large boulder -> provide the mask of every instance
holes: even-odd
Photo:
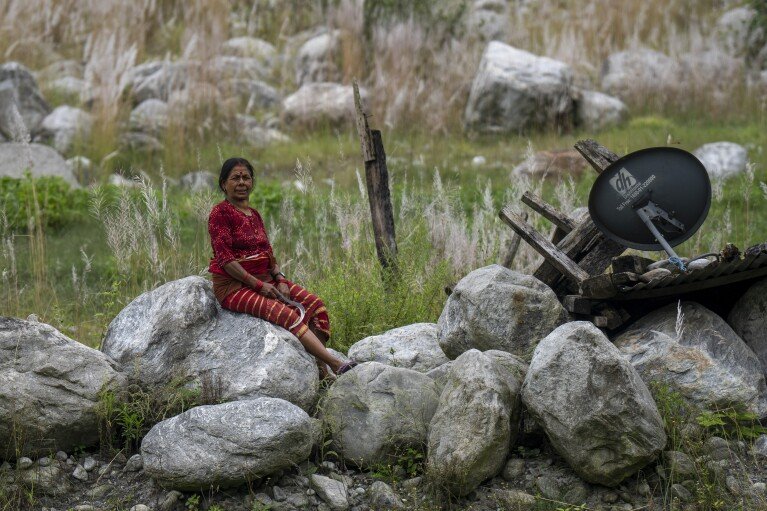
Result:
[[[467,129],[483,132],[515,133],[534,128],[566,125],[572,125],[573,104],[572,93],[573,74],[570,67],[562,62],[532,54],[497,41],[488,43],[473,82],[464,115],[464,124]]]
[[[0,132],[9,140],[19,140],[19,134],[24,132],[29,133],[35,133],[43,119],[49,114],[50,108],[41,94],[34,76],[26,67],[16,62],[8,62],[0,65]],[[19,121],[23,122],[23,126],[19,126]]]
[[[220,55],[213,58],[209,63],[211,69],[218,80],[230,80],[234,79],[257,80],[265,80],[269,78],[271,73],[270,67],[260,58],[242,57],[227,55]]]
[[[199,68],[199,62],[188,62],[152,61],[137,66],[130,71],[128,83],[136,105],[148,99],[157,99],[168,101],[172,92],[185,89],[191,81],[192,76]]]
[[[384,463],[390,463],[409,448],[421,450],[426,443],[428,426],[440,400],[436,385],[431,378],[417,371],[389,366],[374,362],[368,362],[359,365],[353,370],[339,377],[330,388],[322,405],[323,419],[331,432],[335,449],[343,458],[362,467],[369,467]]]
[[[322,82],[305,84],[300,89],[283,100],[283,116],[287,124],[305,127],[324,124],[336,125],[352,121],[354,113],[353,87],[336,83]],[[360,88],[360,94],[364,102],[367,96],[367,90]]]
[[[458,496],[467,495],[485,480],[495,476],[503,469],[510,447],[514,444],[519,428],[521,406],[520,401],[521,381],[494,358],[476,350],[468,350],[455,360],[448,374],[446,384],[440,396],[439,404],[429,426],[428,447],[428,470],[432,478],[439,481],[451,493]]]
[[[96,410],[102,389],[119,388],[125,380],[117,371],[114,362],[102,353],[66,337],[54,328],[42,323],[11,318],[0,318],[0,458],[10,459],[16,456],[46,456],[59,450],[69,451],[77,446],[91,446],[99,441],[99,428]]]
[[[449,361],[449,360],[440,347],[438,341],[438,328],[436,324],[426,323],[418,323],[390,330],[382,334],[365,338],[352,345],[348,351],[348,356],[357,361],[363,362],[374,361],[388,365],[410,369],[425,373]]]
[[[169,107],[167,103],[158,99],[148,99],[143,101],[132,110],[129,121],[131,129],[136,131],[146,133],[155,136],[163,134],[169,124]]]
[[[270,43],[262,39],[248,36],[243,36],[227,40],[222,46],[222,54],[227,55],[259,59],[268,66],[272,65],[276,61],[278,54],[276,48]]]
[[[79,187],[77,180],[64,159],[56,150],[48,146],[36,143],[28,144],[11,142],[0,144],[0,176],[21,179],[28,170],[33,177],[59,177],[74,187]]]
[[[529,356],[538,341],[567,320],[567,314],[552,290],[532,276],[516,272],[499,265],[492,265],[472,271],[458,282],[447,301],[438,321],[440,346],[448,357],[455,358],[465,351],[474,348],[482,351],[496,349],[506,351],[525,358]]]
[[[338,64],[341,56],[341,30],[331,30],[319,34],[306,41],[299,49],[296,58],[296,85],[317,82],[334,82],[342,79]]]
[[[722,141],[722,142],[707,143],[696,149],[693,153],[701,162],[708,172],[710,177],[714,179],[725,179],[745,172],[748,161],[748,152],[746,148],[738,144],[731,142]]]
[[[646,382],[656,382],[666,385],[696,406],[702,408],[720,409],[732,406],[754,412],[760,417],[767,417],[767,389],[762,368],[758,358],[722,318],[699,304],[691,302],[682,302],[680,308],[675,304],[670,304],[655,311],[638,320],[614,340],[615,344],[636,369]]]
[[[635,100],[647,94],[667,91],[678,86],[679,80],[679,66],[674,60],[662,53],[645,48],[640,48],[618,52],[610,55],[604,62],[602,68],[601,86],[604,91],[625,101]]]
[[[542,426],[553,447],[585,481],[606,486],[615,486],[655,459],[665,446],[667,440],[663,422],[651,394],[637,372],[597,327],[588,322],[572,322],[559,327],[538,344],[522,388],[522,400],[538,424]]]
[[[281,105],[282,98],[279,92],[275,88],[260,80],[238,79],[234,79],[224,80],[219,83],[219,87],[226,96],[238,98],[240,103],[246,106],[246,109],[251,108],[258,108],[263,109],[270,108]]]
[[[319,423],[300,408],[284,400],[264,397],[247,400],[193,408],[179,415],[156,424],[143,439],[141,446],[144,472],[165,487],[183,491],[200,491],[212,488],[237,486],[294,466],[308,459],[312,448],[318,438]]]
[[[728,323],[736,333],[749,347],[757,356],[761,364],[763,372],[767,374],[767,279],[763,279],[752,285],[734,305],[728,317]]]
[[[616,126],[625,122],[628,117],[628,111],[626,105],[618,98],[596,91],[592,91],[584,90],[579,93],[575,102],[576,124],[584,130],[593,132]]]
[[[41,126],[44,136],[50,137],[54,146],[59,152],[64,153],[70,150],[78,137],[87,138],[90,134],[93,122],[92,115],[81,109],[65,105],[56,108],[42,121]]]
[[[282,328],[252,316],[221,309],[213,295],[211,283],[202,277],[189,277],[167,283],[136,298],[121,311],[110,324],[101,349],[114,359],[133,377],[148,384],[166,384],[176,379],[189,380],[200,384],[205,381],[220,383],[223,400],[251,399],[260,396],[282,398],[309,411],[317,401],[318,375],[315,361],[292,334]]]

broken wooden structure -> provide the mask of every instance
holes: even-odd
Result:
[[[668,271],[646,274],[647,267],[652,261],[636,256],[620,256],[627,248],[605,237],[587,214],[580,223],[533,194],[526,192],[521,198],[521,202],[557,226],[551,241],[539,232],[508,205],[499,212],[500,218],[512,228],[517,236],[524,240],[543,256],[544,260],[533,275],[553,289],[566,309],[578,319],[591,320],[596,326],[610,330],[618,329],[632,318],[637,318],[655,308],[676,300],[691,300],[699,302],[721,315],[726,315],[737,297],[756,279],[767,276],[767,243],[749,248],[744,255],[730,245],[713,261],[683,273]],[[576,142],[575,147],[599,174],[619,157],[592,139]]]

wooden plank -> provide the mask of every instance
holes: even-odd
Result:
[[[506,250],[501,263],[505,267],[511,269],[512,264],[515,257],[519,249],[522,237],[515,231],[512,235],[506,247]],[[527,221],[529,215],[524,211],[521,216],[522,216],[523,220]]]
[[[562,230],[566,234],[570,232],[577,227],[577,223],[566,215],[561,212],[538,196],[528,191],[523,194],[521,199],[523,203],[527,205],[532,209],[551,222],[558,228]]]
[[[570,258],[578,262],[580,267],[591,275],[598,275],[606,269],[612,258],[621,254],[626,248],[604,237],[589,216],[558,243],[556,247]],[[591,139],[576,142],[575,147],[599,174],[620,157]],[[559,294],[566,294],[568,285],[557,285],[561,278],[556,269],[546,261],[534,272],[534,276],[551,287]],[[587,254],[583,251],[587,246],[591,246]]]
[[[767,267],[762,267],[757,269],[723,275],[705,280],[695,281],[680,285],[672,285],[664,287],[648,288],[616,294],[612,299],[623,301],[671,296],[734,283],[758,278],[767,275]]]
[[[356,114],[355,119],[358,135],[360,139],[361,149],[364,163],[374,161],[376,157],[375,149],[367,119],[367,115],[363,109],[358,84],[355,78],[353,81],[353,87],[355,110]]]
[[[365,162],[365,170],[368,196],[369,200],[377,254],[382,267],[396,269],[395,265],[397,253],[395,230],[389,185],[388,171],[386,163],[386,158],[380,130],[372,130],[371,134],[375,156],[374,160]]]
[[[569,312],[575,314],[590,315],[592,311],[592,301],[579,295],[568,295],[563,298],[562,303],[565,309]]]
[[[513,212],[508,205],[499,214],[500,218],[506,223],[537,251],[554,267],[560,272],[574,282],[579,283],[588,278],[590,276],[579,267],[573,260],[568,257],[553,244],[539,233],[519,215]]]
[[[611,275],[607,274],[603,274],[585,279],[580,283],[581,294],[585,297],[595,299],[606,299],[614,297],[618,294],[618,290],[613,283]]]

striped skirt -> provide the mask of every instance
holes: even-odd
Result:
[[[330,337],[330,324],[327,311],[321,299],[295,283],[289,281],[285,281],[289,288],[290,300],[300,303],[304,306],[306,313],[302,322],[297,324],[300,314],[295,308],[288,305],[279,300],[265,297],[252,289],[244,285],[222,297],[220,291],[226,284],[231,284],[226,277],[214,275],[214,290],[222,306],[226,309],[236,312],[246,313],[280,326],[288,330],[297,337],[302,336],[311,326],[314,331],[319,331]],[[269,284],[278,285],[274,281],[266,280]]]

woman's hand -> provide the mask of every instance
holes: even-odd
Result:
[[[260,290],[260,294],[268,298],[277,299],[282,299],[283,295],[278,288],[271,284],[264,282]]]
[[[290,297],[290,293],[288,284],[285,282],[279,282],[277,288],[284,296],[288,298]]]

